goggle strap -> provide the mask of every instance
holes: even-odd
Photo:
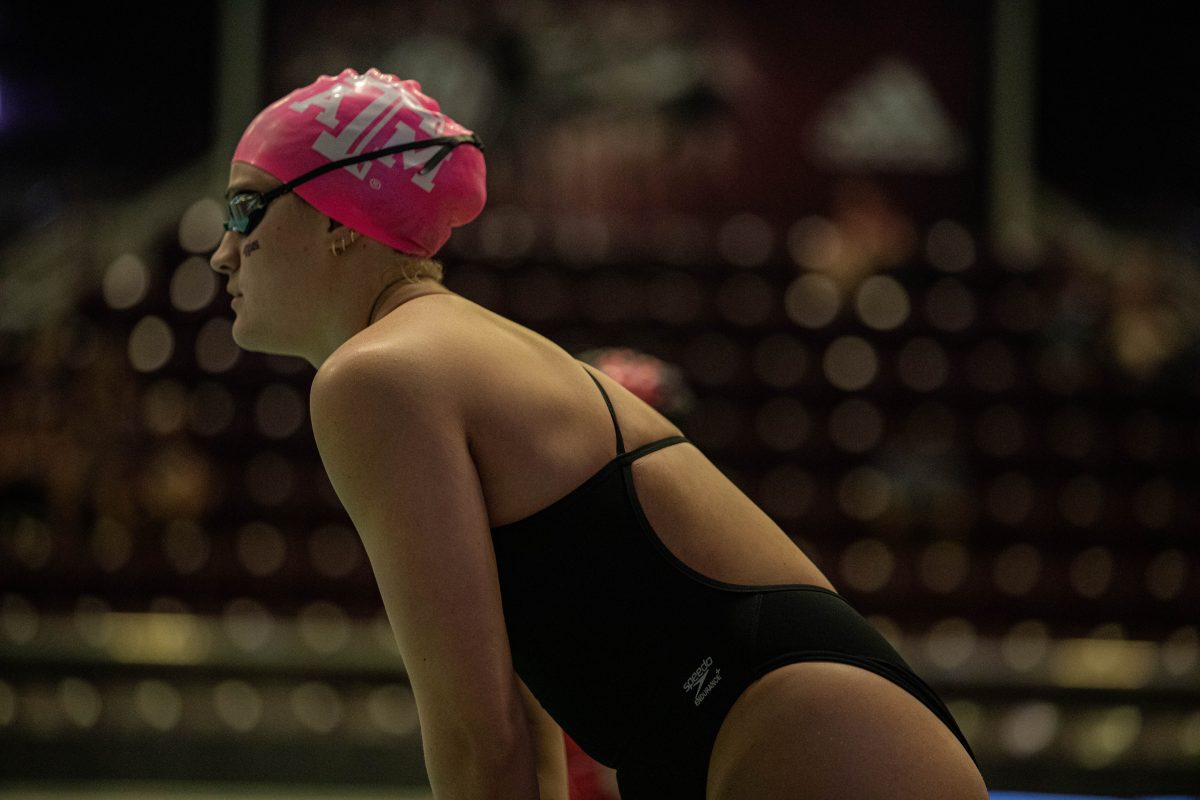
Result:
[[[444,145],[425,165],[418,174],[425,174],[443,160],[455,146],[469,144],[477,147],[482,151],[484,147],[482,142],[475,133],[447,137],[436,137],[397,145],[331,162],[302,175],[277,188],[272,192],[279,194],[289,191],[298,185],[335,169],[409,150],[419,149],[439,145]]]
[[[260,196],[260,208],[264,208],[276,197],[289,192],[298,185],[338,168],[406,151],[441,145],[440,149],[427,161],[418,174],[425,174],[433,169],[456,147],[463,144],[468,144],[484,150],[484,145],[477,135],[473,133],[446,137],[436,137],[392,146],[342,159],[323,165],[265,193]],[[237,230],[229,219],[224,225],[226,230]],[[243,218],[249,221],[250,215],[246,214]]]

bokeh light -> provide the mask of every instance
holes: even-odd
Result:
[[[236,549],[240,563],[245,570],[256,576],[265,577],[279,570],[285,560],[287,552],[286,541],[279,529],[265,522],[252,522],[244,525],[237,532]]]
[[[128,357],[132,367],[141,372],[152,372],[165,366],[173,356],[175,343],[173,331],[162,318],[151,315],[143,318],[134,326],[129,336],[128,349]]]
[[[380,686],[372,690],[368,699],[367,708],[371,721],[378,729],[392,736],[407,736],[417,732],[419,725],[415,700],[410,689],[402,684],[393,683]]]
[[[226,636],[238,647],[249,652],[262,651],[276,635],[278,626],[273,614],[259,601],[246,597],[236,597],[227,603],[223,611],[221,623]]]
[[[907,320],[910,314],[911,306],[908,294],[901,284],[893,278],[883,275],[878,275],[867,278],[860,286],[855,296],[855,306],[860,319],[868,326],[877,330],[886,331],[897,328]]]
[[[195,343],[195,357],[197,366],[204,371],[215,374],[228,371],[239,361],[242,352],[235,343],[232,337],[232,322],[224,318],[213,318],[204,324],[197,335]]]
[[[208,562],[212,549],[211,538],[196,521],[184,519],[175,519],[168,524],[164,533],[162,543],[165,559],[175,571],[183,575],[193,574],[203,568]]]
[[[843,579],[850,587],[863,592],[876,592],[885,587],[892,577],[895,567],[895,558],[887,544],[877,539],[859,539],[852,543],[843,551],[840,561],[840,573]]]
[[[842,234],[835,223],[825,217],[814,216],[801,219],[788,229],[787,240],[788,250],[793,260],[798,266],[817,271],[831,270],[842,255],[844,247]]]
[[[227,211],[216,201],[211,198],[205,197],[194,202],[183,214],[179,226],[179,244],[184,250],[192,253],[205,254],[216,249],[224,232],[223,225]]]
[[[59,698],[64,714],[73,725],[82,729],[89,729],[95,727],[100,718],[103,708],[102,698],[95,685],[89,681],[76,677],[67,677],[59,682]]]
[[[301,725],[311,733],[322,734],[330,734],[341,725],[345,711],[345,703],[339,692],[327,683],[319,681],[308,681],[293,689],[290,696],[292,712]]]
[[[1054,740],[1061,728],[1062,716],[1058,706],[1044,701],[1034,701],[1022,704],[1012,710],[1001,720],[999,734],[1002,745],[1006,752],[1019,758],[1026,758],[1037,754],[1048,748]]]
[[[971,622],[961,617],[950,617],[939,621],[933,626],[926,641],[927,654],[931,662],[946,670],[956,670],[964,666],[975,653],[979,638]]]
[[[840,308],[841,299],[837,285],[830,279],[820,274],[805,274],[797,278],[788,286],[784,298],[785,309],[789,318],[797,324],[810,329],[818,329],[828,326],[834,319]]]
[[[214,273],[205,259],[194,256],[186,259],[177,267],[172,276],[169,289],[172,305],[180,311],[191,312],[200,310],[208,306],[217,294],[219,287]]]
[[[260,391],[255,401],[255,418],[256,426],[261,433],[271,439],[284,439],[296,432],[305,421],[307,413],[307,402],[291,384],[275,383],[267,386]]]
[[[1114,575],[1114,560],[1111,552],[1107,547],[1097,546],[1082,551],[1073,558],[1070,564],[1068,573],[1071,586],[1078,595],[1091,599],[1098,599],[1110,588]]]
[[[220,682],[213,688],[213,704],[217,715],[225,725],[238,732],[245,733],[252,731],[258,726],[262,719],[264,707],[264,702],[261,692],[245,680],[229,679]]]
[[[877,375],[879,366],[878,357],[874,348],[867,340],[856,336],[844,336],[834,340],[826,350],[823,359],[824,374],[831,385],[844,391],[858,391],[864,389],[874,381]]]
[[[887,474],[873,467],[863,466],[851,470],[838,483],[838,503],[843,513],[849,518],[861,521],[869,521],[882,516],[891,504],[895,493],[894,484]]]
[[[312,650],[326,656],[334,654],[346,646],[351,636],[351,629],[349,617],[342,608],[330,602],[318,600],[307,604],[300,610],[297,616],[298,629],[303,640]]]
[[[102,285],[102,290],[105,301],[110,308],[117,310],[129,309],[141,302],[148,291],[150,279],[149,271],[145,263],[136,255],[127,253],[120,256],[111,263],[105,273]]]
[[[1020,672],[1027,672],[1038,668],[1044,664],[1050,654],[1051,644],[1051,633],[1043,621],[1035,619],[1026,619],[1015,624],[1002,636],[1000,651],[1003,659],[1007,666]]]
[[[179,726],[183,715],[183,702],[182,695],[176,687],[166,681],[153,679],[139,681],[135,690],[135,703],[138,714],[146,724],[160,732],[168,732]]]

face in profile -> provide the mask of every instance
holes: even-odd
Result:
[[[235,316],[232,332],[234,341],[245,350],[285,355],[303,355],[311,350],[312,339],[319,334],[323,317],[335,290],[327,246],[329,220],[290,191],[271,198],[270,193],[281,182],[261,169],[242,162],[232,162],[227,194],[235,211],[231,224],[246,231],[228,230],[210,261],[212,268],[227,277],[226,290],[234,295],[232,306]]]

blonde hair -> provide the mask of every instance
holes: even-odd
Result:
[[[416,283],[424,279],[431,279],[438,283],[443,283],[443,265],[436,259],[417,256],[393,250],[395,267],[399,270],[401,279],[411,283]]]
[[[389,269],[389,273],[398,272],[397,278],[410,283],[416,283],[425,279],[431,279],[441,284],[443,280],[443,265],[436,259],[412,255],[389,247],[393,256],[393,262]],[[339,227],[347,227],[352,245],[361,234],[332,217],[328,217],[329,221],[329,232]],[[341,252],[345,251],[344,243]],[[339,253],[335,247],[334,252]],[[322,213],[314,208],[317,213]]]

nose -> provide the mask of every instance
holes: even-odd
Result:
[[[210,266],[214,271],[228,276],[234,272],[239,266],[237,245],[238,241],[238,235],[231,231],[226,231],[223,236],[217,249],[210,258]]]

